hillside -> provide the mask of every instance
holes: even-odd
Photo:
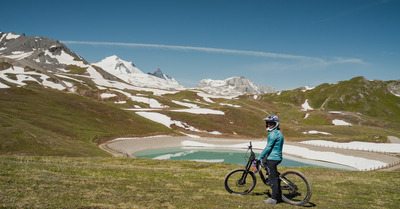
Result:
[[[174,134],[174,131],[136,115],[122,110],[109,104],[75,94],[71,94],[55,90],[42,88],[12,88],[8,89],[0,89],[0,143],[1,145],[0,154],[45,155],[72,156],[108,156],[108,154],[99,149],[96,145],[107,140],[117,136],[145,136],[151,134]]]
[[[0,115],[1,127],[0,132],[1,154],[84,156],[104,156],[108,154],[98,148],[98,144],[121,136],[176,135],[204,136],[233,138],[265,138],[265,128],[262,119],[269,114],[278,114],[281,119],[281,127],[287,140],[323,139],[333,141],[353,141],[388,142],[388,136],[400,137],[400,81],[372,81],[359,77],[333,84],[322,84],[314,88],[300,88],[276,93],[248,94],[224,94],[224,88],[216,88],[206,92],[199,88],[187,88],[180,86],[173,78],[163,79],[154,75],[141,72],[133,63],[122,60],[116,56],[111,56],[97,63],[90,64],[56,40],[12,34],[0,33]],[[243,78],[234,77],[227,83],[233,88],[245,89],[253,83]],[[213,84],[206,87],[213,88]]]

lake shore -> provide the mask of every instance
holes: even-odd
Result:
[[[145,150],[174,147],[189,146],[196,146],[219,147],[223,146],[232,147],[240,144],[244,148],[246,147],[242,144],[247,144],[251,141],[257,144],[266,144],[266,141],[263,141],[251,139],[233,139],[211,138],[192,138],[185,136],[176,137],[166,136],[153,136],[155,137],[132,138],[118,138],[103,144],[99,147],[116,157],[133,157],[132,155],[137,152]],[[319,153],[325,153],[328,155],[331,153],[338,154],[341,156],[347,156],[351,159],[356,158],[361,159],[365,159],[373,161],[379,161],[391,165],[397,164],[400,162],[400,158],[389,154],[369,151],[365,151],[346,149],[327,147],[305,144],[286,140],[284,145],[290,145],[286,147],[293,147],[305,150],[306,151],[315,151]],[[379,170],[396,170],[400,169],[400,165],[394,166],[386,166],[389,168],[383,168]],[[307,159],[304,155],[304,151],[297,153],[289,153],[294,156]],[[333,159],[329,162],[338,163]],[[258,149],[262,149],[259,145]],[[254,149],[257,149],[256,145]],[[286,154],[284,150],[284,156]]]

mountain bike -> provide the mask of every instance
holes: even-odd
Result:
[[[265,185],[271,187],[268,177],[268,171],[262,163],[263,162],[256,161],[255,153],[253,151],[251,141],[248,147],[248,152],[250,149],[250,155],[246,164],[245,168],[241,168],[233,170],[227,174],[224,181],[224,185],[226,189],[229,193],[240,194],[242,195],[250,193],[256,186],[256,176],[255,174],[259,173],[261,179]],[[304,205],[310,200],[312,192],[311,191],[311,186],[309,182],[305,176],[301,173],[297,171],[293,170],[289,170],[282,173],[283,174],[278,173],[278,181],[280,181],[280,187],[282,196],[282,200],[287,203],[295,205]],[[266,173],[264,177],[261,167],[265,169]],[[251,171],[252,164],[254,167],[255,172]]]

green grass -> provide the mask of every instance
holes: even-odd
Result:
[[[85,97],[77,95],[39,87],[30,89],[20,88],[0,89],[0,154],[39,155],[80,156],[106,156],[110,155],[97,147],[98,144],[120,136],[145,136],[151,134],[170,134],[175,135],[174,131],[160,124],[152,122],[137,115],[109,104]]]
[[[82,75],[86,73],[87,68],[83,68],[75,65],[68,65],[66,68],[66,70],[69,70],[69,73]]]
[[[231,195],[224,189],[223,182],[225,175],[231,170],[241,166],[218,163],[204,163],[188,161],[175,161],[125,158],[106,158],[102,157],[90,158],[0,156],[0,207],[11,208],[266,208],[262,201],[267,198],[268,188],[260,183],[260,177],[254,191],[248,195]],[[319,208],[397,208],[400,203],[400,194],[398,190],[400,183],[400,171],[388,172],[378,171],[368,172],[346,171],[316,168],[295,168],[307,176],[312,185],[313,195],[308,206],[315,206]],[[291,206],[285,203],[280,203],[273,208],[286,208]],[[279,167],[280,173],[292,168]]]

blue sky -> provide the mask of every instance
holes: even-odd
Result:
[[[39,1],[14,1],[1,1],[0,24],[0,31],[7,32],[24,33],[28,36],[40,36],[60,40],[90,63],[99,61],[107,56],[116,55],[127,61],[131,61],[144,72],[152,72],[158,68],[175,79],[184,86],[193,87],[202,79],[208,78],[221,80],[234,76],[243,76],[261,85],[272,86],[279,90],[291,89],[307,85],[314,86],[324,83],[333,83],[362,75],[368,79],[393,80],[400,79],[400,0],[394,0],[265,0],[240,1],[236,0],[187,0],[175,1],[159,0],[103,1],[99,0]]]

